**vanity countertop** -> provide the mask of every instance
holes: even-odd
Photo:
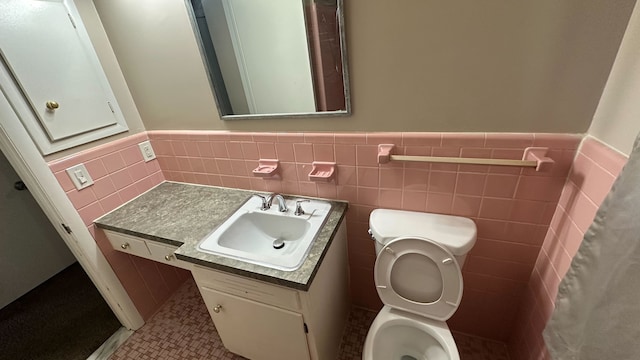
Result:
[[[323,258],[346,212],[347,202],[331,201],[332,210],[311,247],[308,256],[300,268],[294,271],[282,271],[229,258],[197,251],[198,243],[229,217],[246,200],[257,192],[237,189],[172,182],[164,182],[120,207],[94,221],[97,227],[179,247],[175,254],[178,259],[200,265],[300,290],[308,290]]]

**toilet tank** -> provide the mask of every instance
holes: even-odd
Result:
[[[417,237],[426,238],[448,249],[454,256],[461,268],[468,253],[474,245],[477,237],[477,229],[475,224],[471,219],[462,217],[429,213],[384,209],[374,209],[369,217],[370,234],[376,242],[376,254],[390,241],[400,237]]]

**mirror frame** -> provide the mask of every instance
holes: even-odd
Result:
[[[344,70],[342,74],[344,89],[345,104],[346,110],[299,113],[283,113],[261,114],[253,114],[223,115],[219,103],[217,90],[211,78],[212,70],[206,57],[202,37],[199,30],[192,5],[190,0],[184,1],[189,19],[194,33],[204,67],[207,72],[207,78],[214,97],[216,108],[221,120],[231,120],[289,118],[306,118],[327,117],[350,116],[351,112],[350,80],[347,61],[347,54],[343,0],[336,0],[338,19],[342,69]],[[307,21],[305,16],[305,22]]]

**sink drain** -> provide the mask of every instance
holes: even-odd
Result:
[[[281,239],[277,239],[275,240],[274,240],[272,245],[274,249],[281,249],[283,248],[285,244],[283,240]]]

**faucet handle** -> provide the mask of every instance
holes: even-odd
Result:
[[[304,210],[302,208],[301,203],[306,202],[310,202],[309,198],[305,200],[296,200],[296,208],[294,214],[294,215],[299,216],[304,215],[306,214]]]
[[[260,210],[265,211],[269,209],[270,207],[269,201],[268,198],[262,195],[258,194],[254,194],[254,196],[258,197],[262,200],[262,204],[261,205]]]

